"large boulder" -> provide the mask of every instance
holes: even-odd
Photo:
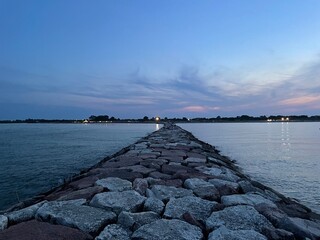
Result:
[[[97,240],[131,240],[130,235],[133,233],[127,229],[124,229],[121,225],[115,224],[111,224],[107,226],[106,226],[102,232],[94,239]]]
[[[267,238],[263,235],[253,230],[231,230],[223,226],[215,230],[209,234],[208,240],[267,240]]]
[[[249,205],[254,206],[260,204],[266,204],[272,207],[276,207],[275,203],[274,203],[270,200],[265,198],[259,194],[251,193],[247,193],[249,194],[240,194],[224,196],[221,197],[221,203],[225,205],[225,206],[244,205]]]
[[[130,213],[131,212],[122,211],[118,217],[118,224],[119,224],[126,228],[134,231],[146,224],[148,224],[161,218],[160,217],[157,213],[155,213],[150,211],[148,212]]]
[[[136,212],[143,204],[146,198],[146,197],[141,196],[140,194],[133,190],[128,190],[130,191],[116,192],[107,192],[96,194],[93,198],[90,203],[91,206],[96,207],[102,208],[108,210],[110,210],[118,214],[123,211]]]
[[[107,224],[114,222],[116,220],[116,216],[113,212],[100,209],[84,205],[81,205],[74,201],[55,201],[46,203],[41,206],[36,213],[36,219],[66,226],[71,227],[77,228],[87,233],[96,234],[103,227]]]
[[[224,226],[231,230],[254,230],[258,232],[262,233],[264,228],[273,228],[272,224],[262,215],[257,212],[254,207],[245,205],[240,205],[238,206],[228,207],[221,211],[213,212],[206,222],[206,226],[207,230],[213,230],[217,229],[222,226]]]
[[[236,175],[236,173],[229,169],[224,167],[206,167],[200,166],[202,167],[196,167],[197,170],[204,173],[215,177],[216,178],[236,182],[240,180],[240,177]]]
[[[96,185],[100,186],[110,191],[120,191],[131,190],[132,188],[132,184],[130,181],[115,177],[110,177],[102,179],[96,181]]]
[[[3,231],[0,231],[0,239],[25,240],[36,240],[40,239],[51,240],[91,240],[92,238],[90,235],[73,228],[68,227],[59,225],[55,225],[43,222],[41,222],[34,220],[30,220],[32,221],[23,222],[13,226]]]
[[[8,219],[10,225],[30,220],[34,218],[37,211],[43,204],[47,202],[48,201],[45,201],[38,203],[23,209],[8,213],[8,214],[5,215],[9,218]]]
[[[202,179],[196,178],[190,178],[186,180],[185,179],[184,186],[185,187],[189,189],[193,190],[200,187],[211,187],[215,188],[214,184],[212,184]]]
[[[193,196],[193,194],[192,190],[190,190],[182,188],[178,188],[171,186],[158,185],[154,185],[151,189],[155,197],[163,201],[167,201],[171,198],[178,198],[188,196]]]
[[[160,214],[162,213],[165,206],[163,202],[160,200],[154,197],[150,197],[148,198],[147,198],[144,204],[144,211],[150,211],[154,212],[158,214]]]
[[[218,179],[211,179],[207,181],[213,185],[220,191],[218,192],[225,193],[220,195],[225,195],[235,194],[239,192],[239,184],[235,182],[226,180]],[[226,189],[228,190],[225,190]],[[228,193],[229,191],[229,194]]]
[[[133,233],[132,238],[134,240],[173,240],[171,239],[178,240],[199,240],[203,238],[203,235],[201,229],[197,227],[180,220],[168,220],[162,219],[143,226]]]
[[[218,204],[218,203],[211,201],[206,200],[196,197],[190,196],[186,196],[188,197],[176,198],[178,199],[173,198],[172,197],[168,203],[167,203],[164,214],[164,217],[169,218],[174,218],[183,219],[183,215],[186,213],[190,213],[196,220],[205,222],[208,217],[209,217],[211,213]]]
[[[220,196],[218,189],[212,184],[202,179],[196,178],[191,178],[186,180],[185,179],[184,185],[186,188],[194,190],[193,191],[193,192],[195,195],[204,199],[211,200],[217,200],[221,197]]]
[[[290,218],[291,221],[296,228],[297,230],[301,230],[299,231],[304,234],[304,236],[309,238],[312,239],[320,239],[320,223],[313,222],[309,220],[305,219],[297,218]],[[295,232],[293,229],[292,232]],[[289,228],[288,230],[290,230]]]

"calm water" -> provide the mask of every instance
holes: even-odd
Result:
[[[158,129],[160,125],[152,124],[90,124],[86,125],[82,124],[0,124],[0,211],[19,201],[28,198],[45,191],[49,190],[53,187],[61,184],[63,180],[97,163],[105,157],[114,153],[124,147],[135,142],[140,138]]]
[[[253,178],[269,186],[290,197],[298,199],[307,206],[320,213],[320,123],[290,123],[225,123],[193,124],[180,124],[181,127],[193,133],[196,137],[217,147],[224,154],[237,161],[238,165]]]

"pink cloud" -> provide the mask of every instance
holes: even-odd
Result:
[[[196,105],[192,106],[188,106],[181,109],[181,111],[192,112],[204,112],[212,110],[218,110],[221,108],[219,107],[213,107],[203,106]]]
[[[300,105],[304,105],[320,101],[320,96],[303,96],[301,97],[291,98],[283,100],[279,102],[282,105],[287,105],[291,106]]]

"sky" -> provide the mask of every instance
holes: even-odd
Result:
[[[86,0],[0,0],[0,119],[44,118],[49,119],[84,119],[91,115],[107,115],[122,118],[140,118],[144,116],[179,117],[205,117],[251,115],[320,115],[320,1],[316,0],[210,0],[96,0],[92,1]]]

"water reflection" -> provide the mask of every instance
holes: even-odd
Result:
[[[181,124],[180,126],[192,132],[199,138],[217,147],[223,154],[235,159],[247,174],[267,185],[289,196],[300,200],[305,204],[320,213],[319,190],[320,192],[320,177],[319,173],[320,165],[319,157],[320,153],[320,138],[319,123],[297,123],[291,122],[273,123],[254,123],[198,124]]]

